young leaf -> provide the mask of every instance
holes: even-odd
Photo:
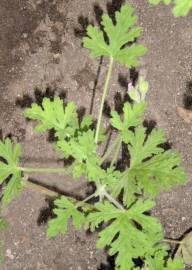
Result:
[[[102,222],[110,222],[99,234],[99,239],[97,243],[97,247],[100,248],[109,247],[109,255],[116,255],[116,265],[117,269],[124,270],[131,269],[134,265],[133,259],[143,257],[147,254],[155,251],[155,244],[160,241],[163,237],[161,225],[157,220],[158,219],[145,215],[144,212],[148,211],[154,206],[154,202],[147,200],[146,201],[138,200],[132,207],[127,210],[123,211],[120,209],[118,209],[109,202],[99,203],[95,205],[97,212],[90,213],[87,218],[89,224],[92,231],[99,226]],[[134,224],[138,224],[141,226],[142,230],[141,230]]]
[[[25,110],[24,115],[28,118],[33,120],[37,120],[40,122],[36,127],[36,131],[41,132],[42,132],[49,129],[54,129],[56,132],[56,136],[60,138],[60,139],[64,139],[65,137],[69,137],[74,135],[75,132],[78,127],[78,121],[77,114],[75,111],[75,106],[73,102],[69,102],[64,109],[63,102],[59,97],[55,97],[53,101],[47,98],[44,98],[42,103],[42,107],[34,103],[31,108]]]
[[[141,103],[134,104],[132,105],[128,103],[125,103],[123,109],[124,114],[123,117],[123,121],[122,121],[120,116],[116,111],[112,111],[111,116],[112,116],[110,121],[112,126],[119,130],[120,131],[122,136],[122,140],[126,143],[128,143],[133,135],[129,130],[130,127],[135,127],[139,125],[143,121],[141,117],[144,113],[145,107],[145,103],[143,102],[139,102]]]
[[[87,29],[87,36],[83,40],[84,47],[85,47],[91,50],[91,57],[95,58],[101,56],[106,56],[111,57],[119,63],[123,64],[128,67],[134,67],[139,65],[138,57],[144,55],[146,52],[146,48],[143,46],[134,44],[129,47],[125,47],[126,43],[132,42],[138,37],[140,36],[141,30],[140,28],[135,26],[137,21],[137,17],[133,15],[134,9],[131,5],[127,4],[127,5],[122,6],[121,10],[115,13],[116,23],[114,25],[111,18],[107,15],[103,15],[101,23],[102,23],[104,30],[107,35],[109,42],[106,42],[102,31],[98,30],[97,28],[90,25]]]
[[[101,158],[97,155],[97,150],[98,146],[94,141],[94,131],[90,130],[87,131],[82,133],[78,136],[68,141],[58,141],[57,144],[59,150],[63,151],[65,157],[67,156],[71,156],[76,160],[76,164],[74,167],[74,175],[80,175],[85,174],[91,182],[99,179],[103,174],[104,170],[103,171],[100,167],[100,162]]]
[[[58,207],[53,210],[56,216],[57,217],[50,221],[49,221],[48,225],[47,236],[49,237],[53,237],[57,235],[59,233],[65,233],[67,232],[68,224],[69,219],[72,218],[74,227],[77,229],[80,229],[84,223],[85,222],[85,218],[83,214],[79,211],[76,208],[74,204],[65,197],[64,196],[59,199],[55,200],[54,204]]]
[[[0,184],[1,184],[9,177],[10,177],[9,181],[6,187],[3,188],[3,197],[2,201],[3,205],[4,205],[8,204],[11,200],[20,195],[20,193],[22,189],[21,179],[22,179],[21,175],[21,171],[18,170],[20,157],[21,153],[20,145],[16,143],[15,148],[11,143],[10,139],[7,138],[4,142],[0,142],[0,156],[5,162],[0,161]]]

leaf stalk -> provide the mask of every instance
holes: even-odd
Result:
[[[113,65],[113,61],[114,61],[113,57],[110,57],[110,60],[107,74],[105,83],[103,93],[100,107],[99,112],[98,120],[96,130],[95,137],[95,141],[96,145],[98,143],[99,135],[101,124],[103,111],[104,105],[105,100],[108,93],[109,84],[112,72]]]

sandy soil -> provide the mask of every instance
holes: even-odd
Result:
[[[98,60],[94,61],[89,59],[87,50],[81,47],[81,39],[88,21],[96,23],[100,16],[102,10],[113,11],[111,4],[103,0],[98,3],[92,0],[0,0],[0,126],[2,137],[11,136],[14,141],[22,143],[23,151],[22,163],[26,166],[62,166],[52,149],[48,134],[40,135],[33,132],[34,123],[26,121],[23,116],[23,109],[29,106],[34,101],[41,102],[43,96],[61,95],[65,100],[72,100],[76,102],[78,107],[92,112],[95,118],[102,91],[102,87],[108,63],[105,59],[100,70]],[[149,50],[148,54],[142,59],[142,67],[137,71],[145,74],[151,85],[151,89],[147,98],[148,102],[148,110],[145,118],[149,123],[165,129],[168,143],[180,152],[183,158],[183,164],[189,174],[189,182],[186,186],[176,188],[171,192],[162,194],[158,200],[155,215],[159,216],[165,227],[166,236],[177,239],[192,227],[192,185],[191,181],[192,169],[192,129],[191,124],[187,124],[177,115],[176,106],[183,106],[192,108],[192,54],[191,46],[192,34],[191,28],[192,22],[192,14],[185,18],[174,19],[169,9],[165,6],[151,7],[142,0],[133,1],[139,18],[139,22],[143,29],[143,34],[140,40]],[[31,191],[25,190],[20,198],[16,200],[3,212],[10,224],[9,229],[0,236],[4,242],[5,260],[0,269],[5,270],[91,270],[114,269],[112,265],[107,263],[106,255],[101,251],[96,250],[95,245],[96,235],[88,235],[83,232],[76,232],[70,225],[68,235],[60,235],[53,239],[47,239],[45,233],[47,224],[41,224],[50,216],[49,205],[44,196]],[[43,175],[31,175],[35,180],[74,195],[82,195],[87,191],[84,181],[75,182],[68,177],[60,175],[54,176],[49,174]],[[109,103],[112,107],[121,100],[125,94],[127,82],[130,76],[130,72],[122,67],[116,66],[113,72],[113,78],[111,84]],[[96,85],[99,71],[99,80]]]

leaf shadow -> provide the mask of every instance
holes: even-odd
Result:
[[[77,200],[83,200],[84,198],[84,196],[80,196],[78,193],[79,189],[85,184],[80,184],[82,185],[75,188],[74,188],[72,192],[67,192],[61,189],[54,185],[50,185],[45,183],[43,183],[35,179],[30,177],[28,180],[30,182],[38,185],[44,188],[48,189],[57,193],[61,196],[65,196],[73,198]],[[47,205],[40,209],[39,215],[37,219],[37,223],[39,226],[47,223],[49,219],[53,218],[54,216],[53,210],[55,207],[53,201],[58,197],[54,197],[46,196],[46,197],[45,201]],[[86,186],[87,188],[87,184],[86,182]]]
[[[51,86],[47,86],[45,90],[40,89],[39,87],[35,87],[33,95],[25,94],[21,97],[18,97],[15,102],[15,105],[23,109],[31,107],[32,103],[35,103],[41,106],[42,104],[42,102],[45,97],[50,99],[53,100],[56,95],[57,95],[64,101],[65,101],[67,96],[67,92],[65,89],[61,89],[58,94],[57,94],[58,90],[57,88]]]
[[[115,270],[115,257],[113,256],[107,256],[107,262],[105,263],[101,263],[98,269],[97,267],[97,270]]]
[[[188,81],[186,85],[186,90],[184,94],[183,99],[184,108],[188,110],[192,110],[192,80],[190,81]]]

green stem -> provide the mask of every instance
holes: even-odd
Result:
[[[83,205],[88,201],[93,198],[97,196],[96,193],[94,193],[92,194],[84,199],[84,200],[78,202],[76,205],[77,208]]]
[[[120,135],[118,135],[111,146],[109,147],[104,155],[101,159],[101,164],[107,159],[118,144]]]
[[[105,191],[103,194],[106,198],[118,208],[121,210],[125,211],[125,210],[121,204],[112,197],[109,193]]]
[[[183,241],[176,240],[172,239],[163,239],[162,241],[164,242],[176,244],[183,244]]]
[[[26,188],[33,190],[46,195],[52,197],[59,197],[60,195],[60,194],[56,192],[42,186],[38,184],[36,184],[32,182],[25,180],[22,183],[22,185]]]
[[[44,194],[48,196],[57,198],[58,197],[62,196],[62,194],[60,194],[57,192],[53,191],[48,188],[42,186],[38,184],[28,181],[27,178],[22,181],[23,188],[24,187],[28,189],[36,191],[36,192]],[[93,210],[95,209],[94,206],[83,201],[76,200],[76,199],[69,196],[63,195],[67,198],[72,202],[75,204],[79,204],[80,203],[88,210]]]
[[[102,117],[104,104],[105,100],[106,97],[108,92],[109,82],[111,77],[113,65],[113,59],[114,58],[110,57],[110,61],[108,70],[106,79],[104,87],[103,94],[100,107],[99,112],[98,120],[96,129],[95,138],[95,143],[98,143],[100,129]]]
[[[66,168],[37,168],[39,167],[35,168],[30,168],[18,167],[18,170],[20,170],[24,172],[31,173],[37,172],[38,173],[67,173],[65,174],[69,173]]]
[[[118,157],[121,146],[122,140],[120,135],[118,142],[117,143],[117,147],[115,152],[111,163],[110,168],[112,168]]]

